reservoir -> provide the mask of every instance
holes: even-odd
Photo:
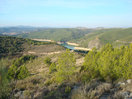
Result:
[[[74,47],[76,46],[69,45],[66,43],[62,43],[64,44],[59,44],[62,46],[66,48],[71,50],[75,50]]]
[[[76,47],[78,46],[78,44],[67,42],[58,42],[56,43],[68,49],[73,50],[76,52],[83,53],[87,53],[92,49],[80,47]],[[56,41],[45,39],[32,39],[32,40],[46,42],[54,42]],[[74,45],[69,45],[72,44]],[[77,46],[73,46],[76,45],[77,45]]]
[[[67,43],[64,43],[60,44],[60,45],[68,49],[73,50],[76,52],[80,53],[84,53],[85,54],[89,52],[88,50],[82,50],[78,49],[74,46],[72,45],[68,45]]]

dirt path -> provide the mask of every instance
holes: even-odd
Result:
[[[34,54],[45,55],[49,55],[56,54],[64,52],[62,51],[50,52],[49,53],[47,52],[41,53],[37,53],[32,51],[28,51],[28,54]]]
[[[40,41],[51,42],[55,42],[55,41],[47,39],[31,39],[35,41]]]

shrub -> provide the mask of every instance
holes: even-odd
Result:
[[[7,77],[7,68],[9,64],[10,63],[8,59],[0,59],[0,99],[8,99],[10,95],[11,89],[9,85],[10,81]]]
[[[17,79],[21,79],[26,78],[29,74],[29,73],[28,69],[24,66],[17,67],[14,65],[10,66],[10,67],[8,71],[8,78],[13,80]]]
[[[28,61],[30,61],[34,59],[35,59],[36,56],[32,55],[26,55],[24,56],[23,56],[14,61],[13,64],[14,65],[18,67],[24,64]]]
[[[44,63],[48,65],[48,66],[51,65],[51,59],[48,57],[47,56],[44,60]]]
[[[28,69],[24,66],[21,66],[19,70],[18,69],[18,73],[17,78],[20,79],[26,78],[29,74],[29,73]]]
[[[72,87],[68,86],[66,87],[65,88],[65,93],[70,93],[71,92],[71,88]]]
[[[22,65],[24,64],[28,61],[30,61],[34,59],[36,57],[32,55],[26,55],[24,56],[23,56],[15,60],[8,70],[8,78],[13,80],[18,79],[22,79],[28,76],[29,74],[29,73],[28,69],[24,66]]]
[[[128,46],[127,47],[113,48],[112,45],[108,44],[106,45],[99,51],[97,51],[94,49],[88,53],[85,57],[85,60],[83,65],[84,65],[81,71],[85,72],[84,74],[93,79],[94,78],[100,77],[101,78],[107,81],[113,81],[121,78],[126,79],[131,79],[132,77],[132,56],[131,58],[132,54],[132,44],[131,44]],[[86,76],[84,77],[83,78],[83,74],[82,76],[83,80],[87,80]]]
[[[49,68],[49,72],[51,73],[56,71],[56,64],[54,63],[52,63]]]
[[[8,78],[11,79],[15,79],[16,78],[17,68],[15,65],[14,65],[10,66],[10,68],[8,70]]]

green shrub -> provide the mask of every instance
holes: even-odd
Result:
[[[71,88],[72,87],[68,86],[65,88],[65,93],[70,93],[71,92]]]
[[[47,57],[44,59],[44,63],[48,65],[49,67],[51,64],[51,58]]]
[[[7,76],[7,74],[8,68],[7,68],[10,62],[9,59],[0,59],[0,99],[8,99],[10,95],[11,89],[9,85],[10,81]]]
[[[8,78],[13,80],[14,78],[14,80],[17,79],[22,79],[28,76],[29,74],[29,73],[28,69],[24,66],[22,65],[24,64],[28,61],[30,61],[34,59],[36,57],[32,55],[25,55],[27,56],[23,56],[17,59],[13,62],[13,66],[12,64],[8,70]]]
[[[52,63],[49,68],[49,73],[55,72],[56,70],[56,64],[54,63]]]
[[[14,65],[10,66],[10,67],[8,71],[8,78],[13,80],[17,79],[21,79],[26,78],[29,74],[29,73],[28,69],[24,66],[17,67]]]
[[[13,64],[14,65],[18,67],[24,64],[28,61],[30,61],[34,59],[35,59],[36,56],[32,55],[26,55],[24,56],[23,56],[14,61]]]
[[[23,79],[27,77],[28,75],[29,77],[29,72],[27,68],[25,66],[21,66],[19,70],[18,69],[18,73],[17,78],[19,79]]]
[[[131,58],[132,54],[132,44],[131,44],[128,46],[127,47],[113,48],[112,45],[108,44],[106,45],[99,51],[97,51],[94,49],[88,53],[85,57],[85,60],[83,65],[84,65],[81,71],[86,72],[83,74],[87,75],[88,78],[82,76],[83,80],[88,79],[89,79],[89,77],[93,79],[98,77],[103,79],[107,81],[113,81],[121,78],[126,79],[131,79],[132,77],[132,56]]]
[[[16,78],[17,68],[15,65],[14,65],[10,66],[10,68],[8,70],[8,78],[11,79],[15,79]]]

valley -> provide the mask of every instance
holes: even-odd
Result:
[[[131,34],[132,36],[131,28],[126,29],[111,29],[91,30],[92,32],[81,34],[82,36],[77,35],[77,38],[71,39],[67,36],[67,38],[63,39],[63,35],[60,40],[55,40],[52,33],[47,33],[53,36],[53,38],[51,39],[47,37],[37,38],[28,38],[28,34],[23,34],[15,35],[15,37],[9,36],[0,36],[0,85],[0,98],[8,98],[10,97],[18,99],[33,99],[31,98],[38,99],[82,99],[82,97],[85,99],[104,99],[104,97],[115,99],[121,98],[122,99],[131,97],[132,92],[131,88],[132,82],[132,69],[131,65],[132,59],[131,57],[132,55]],[[26,35],[26,38],[19,38],[23,35]],[[74,29],[68,29],[68,31],[74,31]],[[49,29],[46,31],[50,31],[53,29]],[[59,29],[55,29],[56,31],[60,31]],[[87,30],[83,30],[84,32],[89,31]],[[76,34],[74,32],[74,37]]]
[[[132,0],[0,0],[0,99],[132,99]]]
[[[129,45],[129,41],[130,43],[132,39],[131,35],[132,33],[132,28],[109,28],[105,29],[105,28],[100,29],[92,28],[94,29],[90,29],[84,28],[86,29],[68,28],[61,29],[57,28],[59,29],[42,29],[41,31],[33,32],[29,33],[31,34],[21,34],[16,36],[21,37],[22,37],[38,39],[47,39],[58,42],[60,41],[65,42],[75,43],[75,45],[82,47],[91,49],[95,47],[99,49],[100,48],[104,45],[108,43],[109,43],[116,47],[117,46],[125,45]],[[117,41],[121,41],[122,42],[117,42]]]

